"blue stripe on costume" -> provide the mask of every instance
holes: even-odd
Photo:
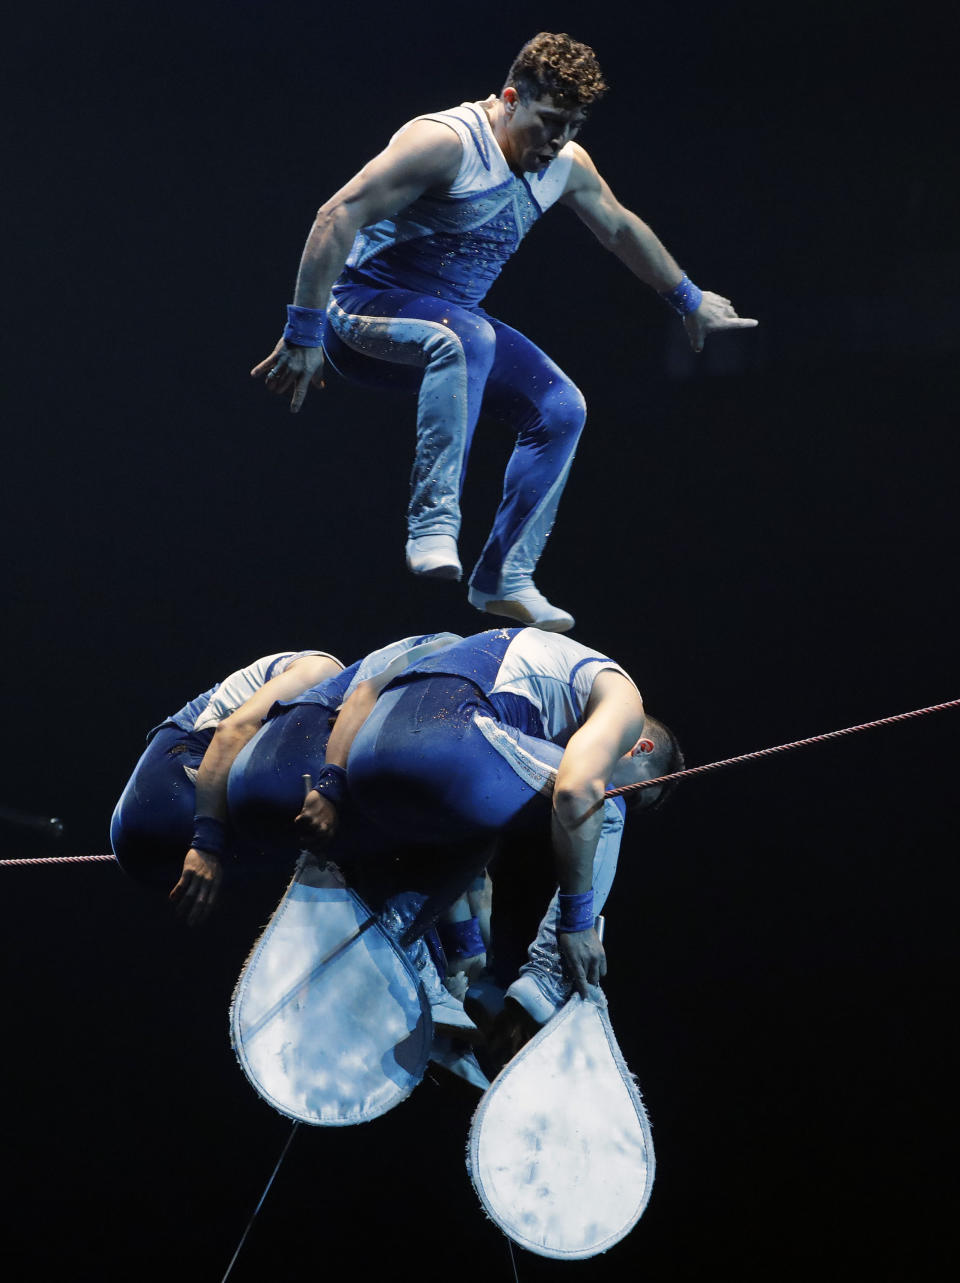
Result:
[[[523,630],[517,627],[491,630],[466,638],[436,654],[411,665],[391,686],[401,685],[408,677],[423,674],[442,674],[462,677],[474,683],[486,697],[495,684],[507,650],[514,639]]]
[[[448,119],[459,119],[467,127],[482,162],[488,172],[491,168],[490,154],[484,131],[484,123],[481,110],[471,104],[464,107],[464,117],[458,117],[450,112],[442,112],[430,115],[423,118],[447,123]],[[476,118],[476,125],[466,118],[467,111]]]
[[[502,721],[508,725],[516,728],[528,735],[541,740],[547,738],[540,713],[533,703],[522,695],[512,692],[498,692],[488,696],[488,702]]]
[[[538,215],[542,215],[543,211],[538,201],[537,201],[531,188],[525,177],[521,176],[521,180],[529,197],[537,211]],[[537,175],[538,179],[542,179],[547,171],[543,170]]]
[[[597,655],[584,658],[574,665],[570,673],[568,682],[572,704],[576,707],[577,701],[575,683],[576,677],[581,668],[588,664],[595,663],[612,663],[608,656]]]

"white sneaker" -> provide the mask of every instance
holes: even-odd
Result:
[[[523,625],[532,626],[551,632],[566,632],[574,626],[574,617],[567,612],[553,605],[537,590],[530,576],[516,578],[516,586],[501,586],[500,591],[491,597],[470,586],[467,600],[478,610],[497,615],[505,616]]]
[[[507,989],[506,996],[521,1006],[534,1021],[542,1026],[554,1016],[572,992],[572,984],[562,1001],[552,1001],[529,973],[522,973]]]
[[[462,1003],[447,990],[431,957],[425,941],[420,937],[406,952],[416,970],[429,1002],[434,1028],[444,1034],[454,1033],[468,1041],[479,1037],[479,1031],[472,1019],[468,1016]]]
[[[458,555],[456,540],[449,534],[427,535],[409,539],[406,545],[406,561],[408,569],[414,574],[431,578],[460,581],[462,568]]]
[[[421,970],[419,975],[427,993],[434,1029],[442,1034],[454,1034],[469,1042],[480,1038],[480,1030],[466,1012],[462,1003],[449,993],[435,972],[436,983],[427,983],[431,979]]]

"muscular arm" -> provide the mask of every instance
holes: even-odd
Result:
[[[559,766],[553,794],[552,834],[560,891],[573,894],[589,890],[592,884],[593,859],[603,822],[603,795],[616,763],[636,742],[643,730],[644,712],[641,697],[629,680],[611,669],[598,674],[593,684],[584,722],[569,740]]]
[[[389,679],[381,676],[360,682],[344,703],[338,714],[328,741],[324,764],[345,768],[354,739],[374,706],[380,691]],[[307,794],[300,812],[294,819],[304,845],[311,849],[318,849],[334,838],[338,825],[338,807],[331,799],[313,788]]]
[[[447,185],[456,177],[461,159],[461,146],[458,136],[447,126],[435,121],[419,120],[414,122],[391,142],[386,149],[371,160],[343,187],[320,207],[304,247],[298,274],[294,301],[298,306],[325,308],[330,290],[343,267],[357,232],[362,228],[394,214],[411,203],[431,187]]]
[[[578,144],[574,144],[574,159],[569,178],[560,202],[573,210],[605,248],[609,249],[636,277],[659,293],[668,292],[680,282],[683,272],[669,252],[647,224],[618,201],[584,149]],[[757,320],[738,317],[729,300],[705,290],[700,308],[684,317],[684,324],[694,351],[701,351],[706,335],[721,329],[756,327]]]
[[[683,274],[682,270],[649,226],[619,202],[583,147],[574,143],[574,159],[569,178],[560,202],[573,210],[605,248],[613,252],[637,278],[660,293],[668,291],[678,284]]]
[[[326,679],[339,673],[342,666],[328,655],[303,656],[289,665],[284,672],[266,682],[259,690],[219,724],[198,769],[196,789],[196,813],[225,820],[227,812],[226,794],[229,771],[237,755],[259,729],[274,703],[293,699]]]
[[[354,739],[375,705],[380,692],[391,678],[385,674],[372,679],[359,683],[340,709],[328,742],[325,758],[326,763],[346,767]]]
[[[332,287],[343,268],[358,230],[401,211],[430,188],[448,185],[456,178],[463,153],[458,136],[447,126],[436,121],[418,120],[411,124],[320,207],[303,249],[293,302],[298,306],[315,309],[325,309]],[[291,411],[299,410],[311,378],[317,379],[322,365],[322,349],[291,346],[281,339],[271,355],[250,372],[255,378],[270,370],[269,390],[283,396],[292,391]]]
[[[552,838],[560,892],[579,893],[591,890],[594,858],[603,824],[603,794],[617,761],[635,744],[643,729],[644,714],[642,701],[634,686],[622,674],[609,670],[600,673],[594,681],[583,724],[568,742],[559,766],[553,795]],[[585,997],[588,983],[597,983],[606,968],[602,946],[592,928],[585,932],[561,933],[557,938],[566,966],[579,992]]]
[[[357,685],[339,711],[328,741],[324,764],[346,768],[354,739],[375,705],[380,693],[395,674],[403,669],[407,663],[398,661],[382,673]],[[313,789],[307,795],[296,821],[307,842],[315,844],[328,842],[335,834],[338,820],[337,807],[329,798]]]
[[[198,769],[196,787],[196,814],[224,821],[227,813],[226,795],[229,770],[239,752],[258,730],[274,702],[293,698],[340,671],[341,665],[328,655],[304,656],[293,662],[285,671],[264,684],[261,689],[219,724]],[[212,853],[192,848],[187,853],[180,879],[169,895],[179,913],[192,926],[206,918],[216,898],[222,877],[221,860]]]

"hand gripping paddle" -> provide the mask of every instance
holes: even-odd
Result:
[[[616,1043],[602,991],[592,986],[587,1001],[576,994],[502,1070],[482,1099],[472,1121],[468,1145],[468,1165],[473,1184],[489,1217],[515,1242],[534,1253],[552,1258],[583,1259],[605,1251],[628,1233],[647,1206],[654,1178],[654,1153],[649,1123],[638,1088]]]
[[[245,964],[236,985],[230,1011],[231,1040],[242,1069],[256,1091],[280,1113],[309,1124],[340,1127],[379,1117],[408,1096],[423,1077],[433,1037],[428,999],[406,954],[337,871],[303,852],[290,885]]]

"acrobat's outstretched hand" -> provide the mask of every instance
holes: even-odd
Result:
[[[324,387],[324,356],[322,347],[303,347],[292,344],[281,338],[270,355],[251,370],[251,378],[265,377],[264,382],[268,391],[280,396],[290,395],[290,411],[295,414],[300,410],[310,385],[320,388]]]
[[[206,920],[217,899],[223,878],[223,867],[220,858],[212,853],[191,848],[185,858],[180,879],[171,891],[169,898],[174,905],[178,916],[190,927],[199,925]]]
[[[693,311],[687,313],[682,320],[693,351],[698,353],[702,351],[705,339],[711,334],[725,330],[757,327],[759,323],[756,319],[739,317],[730,300],[709,291],[703,291],[701,304]]]

